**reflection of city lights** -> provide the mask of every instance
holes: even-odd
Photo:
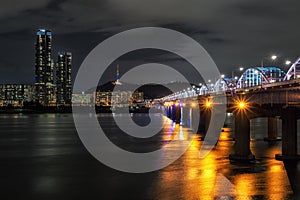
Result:
[[[191,107],[194,107],[192,108],[196,107],[196,103],[192,102],[194,103],[191,103]]]
[[[253,175],[249,174],[243,174],[239,175],[236,175],[234,183],[235,181],[236,193],[237,193],[236,195],[237,199],[244,199],[254,193],[255,187],[255,179]]]
[[[178,101],[177,103],[176,101],[175,106],[178,107],[179,105]]]
[[[282,167],[279,165],[273,165],[270,167],[270,171],[273,172],[278,172],[282,171]]]

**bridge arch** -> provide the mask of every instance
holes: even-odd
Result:
[[[219,78],[215,84],[214,88],[215,92],[223,92],[229,90],[234,87],[234,80],[231,78],[220,78],[220,80]]]
[[[239,79],[237,83],[237,88],[241,88],[258,86],[261,85],[274,82],[279,82],[283,80],[285,76],[285,72],[281,69],[276,67],[254,67],[246,70]]]
[[[205,85],[202,85],[199,90],[199,95],[204,95],[208,93],[209,92],[209,88]]]
[[[293,79],[300,78],[300,68],[299,70],[300,62],[300,56],[294,64],[293,62],[293,64],[290,68],[286,74],[286,77],[285,75],[284,80],[289,80],[293,78]]]

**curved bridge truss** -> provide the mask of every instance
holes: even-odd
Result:
[[[299,68],[300,64],[300,59],[299,57],[295,63],[293,63],[293,64],[288,71],[284,79],[284,80],[288,80],[293,79],[300,78],[300,69],[296,69],[298,68],[297,67]]]
[[[241,89],[262,86],[266,84],[275,83],[284,81],[288,81],[292,79],[300,79],[300,56],[297,61],[291,66],[286,74],[282,69],[275,67],[253,67],[248,69],[242,74],[240,78],[220,78],[214,83],[204,84],[200,86],[193,86],[193,88],[179,91],[164,98],[166,99],[180,99],[190,97],[194,97],[198,95],[204,95],[212,93],[221,93],[227,91],[233,91],[236,89]]]
[[[252,87],[261,85],[275,82],[279,82],[283,80],[285,76],[286,75],[284,71],[279,68],[275,67],[253,67],[255,68],[250,68],[245,71],[239,79],[237,83],[236,88],[241,88]]]

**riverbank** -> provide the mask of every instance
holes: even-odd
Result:
[[[21,113],[32,114],[51,113],[72,113],[72,107],[70,106],[57,107],[51,106],[48,107],[28,107],[10,108],[6,107],[2,108],[0,108],[0,114],[16,114]],[[149,108],[143,107],[129,107],[128,109],[130,113],[147,113],[149,112]],[[110,106],[107,106],[103,107],[95,107],[96,113],[111,113],[114,111]],[[83,106],[80,108],[85,109],[89,109],[89,107]]]

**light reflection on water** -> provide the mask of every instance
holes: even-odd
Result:
[[[178,160],[167,168],[162,169],[160,181],[156,185],[157,199],[242,199],[291,199],[292,191],[288,177],[284,167],[283,162],[274,159],[274,155],[281,152],[281,143],[279,142],[272,144],[263,141],[263,138],[267,136],[265,131],[261,131],[266,129],[266,119],[256,119],[251,122],[251,137],[257,139],[251,142],[252,152],[256,155],[256,159],[255,163],[247,164],[233,164],[229,162],[228,155],[232,150],[233,143],[232,139],[233,135],[232,122],[228,121],[229,127],[225,127],[220,134],[220,140],[214,150],[210,152],[208,156],[203,159],[199,159],[198,155],[202,142],[199,137],[192,142],[190,147],[184,155]]]
[[[141,178],[137,181],[130,182],[136,190],[143,189],[140,185],[145,181],[147,192],[140,194],[146,199],[162,199],[166,200],[181,199],[266,199],[290,199],[292,194],[291,186],[284,164],[274,159],[274,155],[281,152],[281,142],[271,144],[262,140],[266,135],[266,119],[256,119],[251,121],[251,145],[251,149],[257,158],[254,164],[234,164],[229,162],[228,155],[232,152],[233,140],[233,124],[230,114],[219,140],[215,149],[204,159],[198,158],[202,143],[200,136],[196,135],[189,148],[183,156],[166,168],[150,174],[148,179]],[[77,172],[86,173],[80,177],[84,180],[79,182],[79,187],[83,186],[87,182],[87,178],[93,180],[90,184],[99,184],[102,189],[96,188],[103,193],[107,191],[117,191],[123,188],[128,190],[128,180],[135,180],[135,178],[114,172],[107,172],[106,168],[99,168],[98,163],[93,161],[94,166],[83,170],[73,171],[77,166],[86,167],[82,161],[88,156],[82,153],[78,154],[78,149],[82,148],[78,140],[71,115],[46,114],[44,115],[0,115],[0,141],[2,149],[0,153],[2,159],[8,157],[12,160],[24,159],[23,167],[31,174],[33,192],[38,191],[43,191],[47,194],[52,192],[75,187]],[[179,140],[183,142],[191,137],[190,131],[185,127],[174,124],[170,119],[165,125],[161,136],[162,141]],[[98,116],[108,128],[111,122],[105,114]],[[12,172],[11,176],[29,178],[26,173],[22,174],[24,169],[20,169],[19,175]],[[126,198],[127,191],[116,196]],[[111,126],[110,130],[114,133],[118,130]],[[36,165],[37,161],[46,165]],[[80,156],[79,161],[72,157]],[[92,165],[91,161],[86,160],[86,162]],[[26,161],[28,156],[32,161]],[[65,174],[71,173],[70,178]],[[74,163],[67,160],[71,158]],[[57,158],[59,162],[55,163]],[[61,188],[57,188],[60,184]]]

